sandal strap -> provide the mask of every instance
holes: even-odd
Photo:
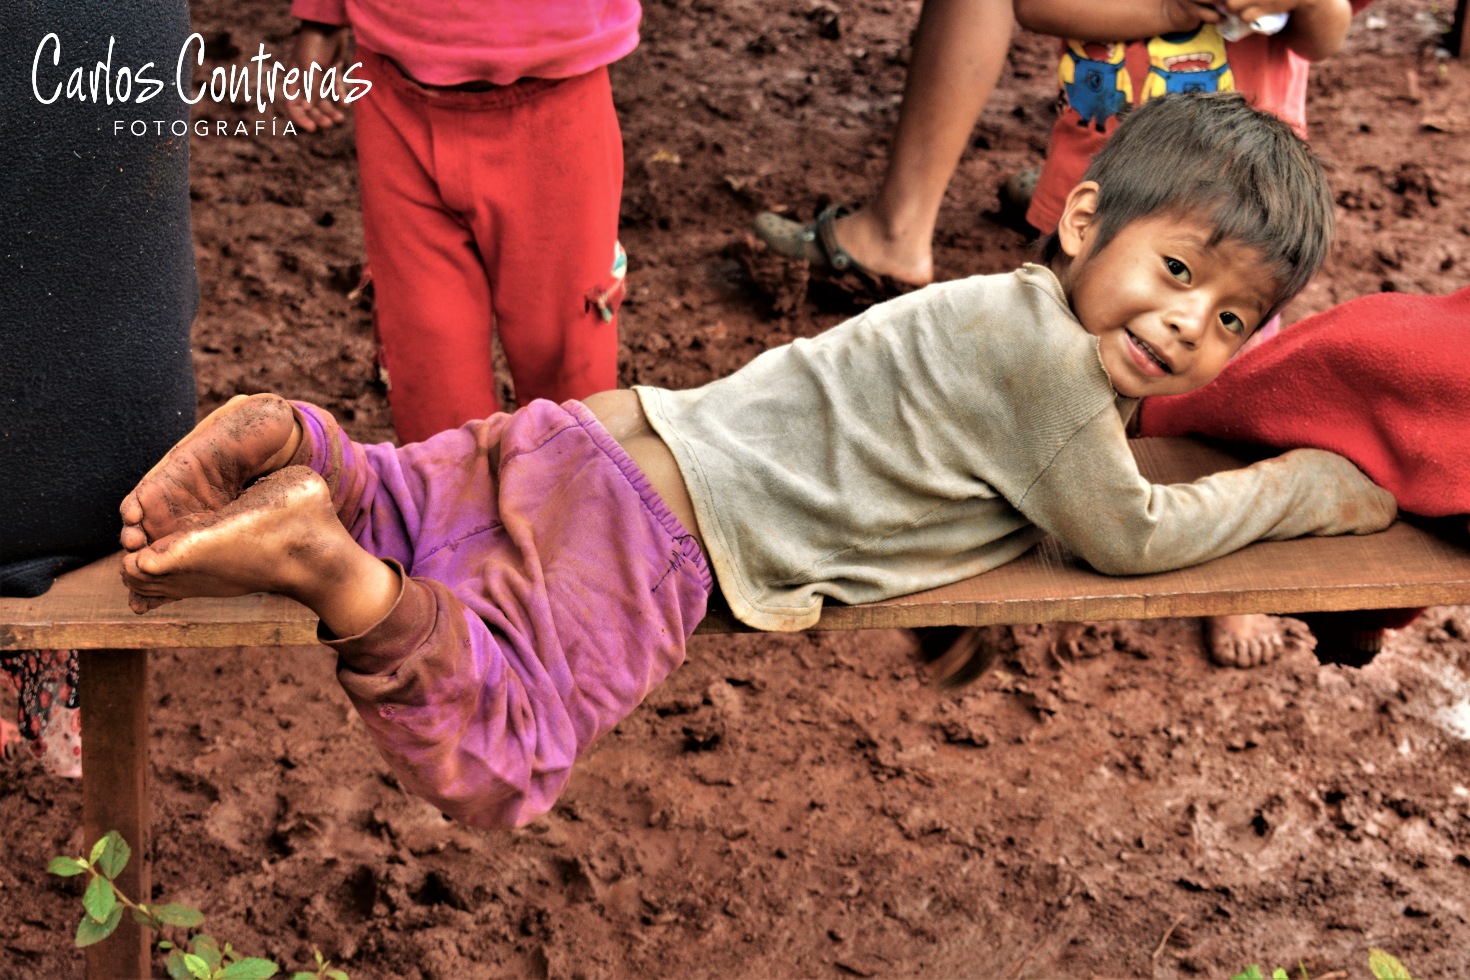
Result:
[[[835,220],[853,213],[853,209],[846,205],[832,205],[820,212],[815,221],[815,226],[818,242],[825,253],[829,264],[836,272],[854,271],[863,274],[868,274],[866,269],[851,256],[837,241],[834,226]]]

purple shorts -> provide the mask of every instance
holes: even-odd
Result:
[[[484,827],[521,824],[549,808],[567,780],[573,762],[596,738],[610,730],[683,660],[685,642],[705,613],[713,578],[695,541],[649,485],[641,470],[582,404],[536,401],[512,415],[496,415],[402,448],[347,441],[327,412],[298,404],[307,437],[298,458],[326,476],[343,522],[367,551],[400,562],[411,577],[394,611],[364,635],[331,642],[343,657],[339,677],[390,764],[410,788],[453,816]]]

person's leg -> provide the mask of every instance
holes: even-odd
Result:
[[[971,133],[996,84],[1010,44],[1013,20],[1009,0],[927,0],[921,9],[898,123],[883,183],[871,204],[835,224],[838,241],[870,271],[917,285],[933,280],[932,240],[943,195],[965,149]]]
[[[943,196],[969,140],[970,134],[993,90],[1006,59],[1014,21],[1010,0],[925,0],[916,29],[905,88],[886,173],[876,196],[868,205],[833,223],[837,242],[869,272],[915,286],[933,281],[932,241]]]
[[[413,86],[382,59],[367,52],[362,55],[374,85],[373,96],[356,104],[356,128],[366,253],[374,284],[376,327],[388,383],[395,431],[403,443],[418,441],[472,419],[487,417],[500,409],[494,386],[489,285],[476,243],[465,221],[442,193],[441,182],[456,175],[443,173],[430,134],[436,112]]]
[[[463,112],[462,143],[457,146],[467,181],[457,192],[470,199],[465,208],[490,277],[496,329],[505,352],[519,406],[541,397],[559,403],[617,387],[617,311],[622,289],[621,268],[614,272],[623,168],[622,143],[606,68],[556,83],[533,82],[484,96],[485,107]]]
[[[75,650],[46,649],[0,653],[0,668],[9,679],[7,686],[16,692],[18,700],[17,725],[0,718],[0,745],[7,763],[27,752],[41,761],[46,771],[66,778],[78,778],[81,774],[80,712],[78,702],[78,658]]]

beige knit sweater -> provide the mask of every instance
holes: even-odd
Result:
[[[1124,424],[1136,403],[1112,391],[1095,342],[1072,313],[1052,272],[1031,264],[1013,273],[941,283],[874,308],[822,335],[768,351],[729,377],[689,391],[636,388],[651,424],[672,450],[688,487],[719,585],[736,618],[761,630],[801,630],[816,623],[824,596],[848,603],[869,602],[939,586],[1000,566],[1051,533],[1100,571],[1116,575],[1154,572],[1202,562],[1258,540],[1382,530],[1396,515],[1394,500],[1341,456],[1307,449],[1187,484],[1160,487],[1141,478],[1127,445]]]

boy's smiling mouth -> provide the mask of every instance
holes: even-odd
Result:
[[[1145,341],[1131,331],[1124,329],[1129,341],[1130,351],[1141,367],[1146,369],[1151,366],[1164,374],[1174,374],[1174,368]]]

